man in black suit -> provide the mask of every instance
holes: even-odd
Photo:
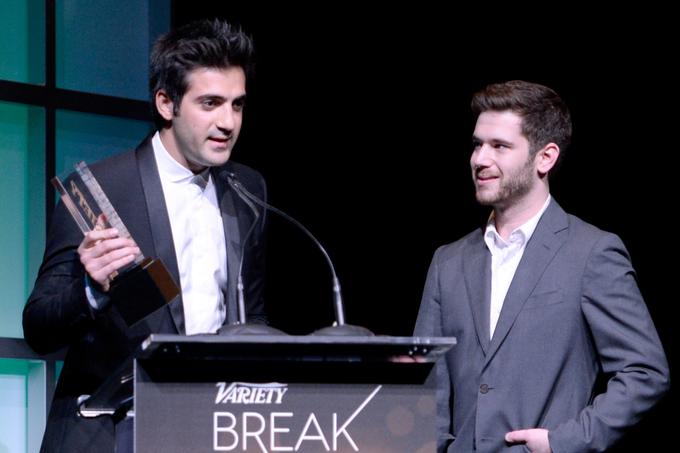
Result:
[[[260,173],[228,160],[240,130],[246,93],[246,79],[252,68],[252,43],[249,37],[223,21],[197,21],[169,33],[157,40],[151,56],[150,83],[157,132],[142,142],[138,148],[92,165],[91,170],[132,236],[122,238],[114,228],[89,231],[84,237],[61,203],[56,209],[39,274],[23,313],[24,338],[39,354],[69,347],[51,407],[41,452],[112,452],[114,448],[114,421],[109,417],[86,419],[77,416],[77,397],[94,392],[150,333],[198,334],[215,332],[236,319],[236,284],[242,252],[248,320],[265,321],[261,298],[263,274],[262,223],[228,186],[227,175],[235,175],[248,190],[264,199],[265,185]],[[115,294],[108,290],[116,272],[140,256],[161,258],[181,290],[181,295],[129,328],[118,310]],[[258,222],[244,246],[245,234]]]

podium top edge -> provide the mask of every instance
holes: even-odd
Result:
[[[272,335],[196,335],[192,336],[161,334],[151,334],[141,345],[135,355],[137,359],[180,358],[187,360],[196,360],[208,358],[219,360],[251,360],[255,358],[272,361],[297,361],[301,360],[326,361],[346,360],[353,361],[414,362],[420,363],[434,362],[456,344],[455,337],[402,337],[380,336],[369,337],[359,336],[304,336]]]
[[[306,335],[302,336],[288,335],[281,336],[277,335],[237,335],[224,336],[205,334],[191,336],[168,334],[151,334],[142,344],[141,350],[151,349],[155,346],[168,343],[181,344],[273,344],[310,345],[358,345],[431,346],[451,347],[457,345],[456,337],[408,337],[386,336],[318,336]]]

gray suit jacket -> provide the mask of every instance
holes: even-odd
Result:
[[[181,296],[129,328],[117,310],[115,297],[107,309],[93,314],[86,299],[84,287],[84,271],[76,251],[83,235],[60,202],[55,210],[47,241],[45,255],[33,290],[23,311],[23,324],[26,341],[37,353],[46,353],[68,346],[67,353],[52,403],[41,452],[114,452],[113,421],[109,416],[86,420],[76,415],[76,397],[93,393],[134,351],[150,333],[185,334],[184,316]],[[91,170],[145,256],[161,258],[178,285],[180,280],[168,214],[150,139],[146,139],[135,151],[123,153],[92,165]],[[244,236],[255,220],[253,213],[228,187],[225,172],[234,172],[244,186],[259,197],[265,198],[265,185],[260,173],[231,161],[212,170],[226,235],[228,277],[226,322],[236,321],[236,281]],[[243,248],[245,252],[243,269],[248,317],[250,321],[264,321],[264,306],[262,297],[264,270],[262,225],[260,224]]]
[[[455,336],[459,342],[438,365],[438,397],[441,451],[458,452],[526,451],[525,446],[509,446],[504,441],[505,432],[536,427],[547,428],[553,453],[603,451],[616,442],[669,388],[669,372],[665,355],[652,321],[638,288],[627,251],[617,236],[600,230],[567,213],[553,200],[542,217],[526,248],[507,294],[493,338],[489,340],[489,314],[491,275],[491,257],[480,229],[451,244],[438,248],[431,263],[415,330],[417,336]],[[607,387],[597,394],[596,380],[602,376],[608,378]]]

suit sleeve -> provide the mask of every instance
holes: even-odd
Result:
[[[596,396],[590,405],[583,409],[577,419],[570,420],[548,433],[553,453],[603,451],[614,443],[652,407],[669,388],[669,370],[664,351],[646,306],[638,288],[628,253],[618,236],[606,233],[596,244],[590,254],[582,279],[582,312],[590,330],[600,361],[603,373],[609,376],[605,392]]]
[[[23,322],[24,336],[28,344],[37,352],[43,354],[55,351],[69,344],[74,339],[83,336],[94,319],[85,294],[84,271],[77,253],[77,248],[83,236],[60,202],[56,209],[48,238],[44,257],[32,292],[23,311]]]
[[[441,247],[435,253],[429,269],[413,336],[430,337],[438,337],[443,336],[438,259],[441,251]],[[451,413],[452,415],[450,380],[448,369],[445,357],[441,357],[435,365],[437,410],[437,431],[438,435],[437,446],[437,452],[444,451],[454,438],[451,433]]]

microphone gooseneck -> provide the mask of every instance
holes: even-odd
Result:
[[[246,314],[244,288],[242,274],[245,252],[245,247],[260,219],[260,212],[250,199],[245,198],[235,189],[241,200],[250,208],[254,215],[254,219],[241,244],[237,281],[237,313],[238,319],[230,324],[223,326],[219,331],[219,335],[240,335],[244,334],[257,335],[287,335],[283,331],[264,324],[248,323]],[[232,173],[227,173],[227,178],[229,183],[232,188],[234,187],[232,180],[236,176]]]
[[[341,287],[333,264],[326,250],[322,245],[306,227],[293,217],[260,199],[245,188],[237,178],[235,174],[229,172],[227,175],[227,180],[229,184],[244,202],[254,209],[252,202],[281,216],[298,227],[314,242],[325,258],[332,275],[332,281],[333,297],[335,317],[335,325],[320,329],[314,332],[315,335],[350,336],[371,336],[374,334],[364,327],[351,325],[345,323],[344,309],[341,291]],[[241,273],[239,268],[239,280]]]
[[[242,275],[242,271],[244,260],[245,250],[245,246],[260,218],[260,213],[255,206],[250,200],[244,199],[243,200],[252,211],[254,215],[254,219],[242,242],[241,246],[237,282],[238,321],[239,324],[246,324],[246,317],[245,302],[244,289]]]

